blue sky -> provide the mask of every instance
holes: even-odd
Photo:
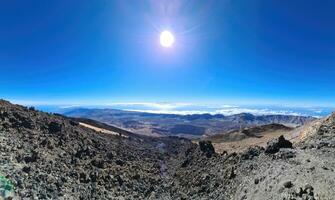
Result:
[[[245,1],[241,0],[209,0],[205,1],[189,0],[145,0],[141,1],[135,0],[90,0],[24,1],[13,0],[0,2],[0,94],[2,98],[24,102],[36,102],[54,104],[100,104],[112,102],[184,102],[246,104],[261,104],[334,106],[335,89],[335,1],[276,0],[272,1],[264,0]],[[164,30],[170,30],[175,36],[176,42],[172,48],[162,48],[159,43],[159,33]]]

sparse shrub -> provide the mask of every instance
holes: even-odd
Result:
[[[5,177],[0,175],[0,197],[2,198],[6,198],[4,199],[11,197],[15,196],[14,195],[14,187],[12,183],[6,178]]]

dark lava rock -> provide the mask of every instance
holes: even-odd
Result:
[[[123,166],[124,165],[124,161],[119,159],[117,159],[115,163],[120,166]]]
[[[184,167],[182,168],[189,166],[189,165],[191,162],[191,157],[190,159],[189,157],[185,159],[182,164],[181,167]]]
[[[259,179],[257,177],[254,181],[255,184],[258,184],[259,183]]]
[[[101,168],[102,169],[106,167],[104,160],[100,159],[93,159],[91,162],[93,166],[98,167],[96,168]]]
[[[295,193],[295,196],[298,197],[302,198],[303,199],[313,200],[315,199],[313,190],[315,189],[310,185],[308,183],[306,186],[302,188],[303,187],[298,188]]]
[[[23,172],[28,173],[30,172],[31,168],[28,166],[24,166],[22,169]]]
[[[210,158],[210,156],[211,158],[214,153],[215,155],[215,150],[211,142],[212,141],[200,141],[199,144],[200,150],[205,153],[206,157]]]
[[[34,125],[32,121],[28,119],[24,118],[23,118],[21,122],[21,126],[26,128],[29,129],[33,129],[34,127]]]
[[[78,122],[71,120],[70,119],[70,124],[73,126],[78,126],[80,124]]]
[[[245,151],[241,156],[242,159],[246,160],[251,159],[260,155],[264,150],[264,148],[263,147],[255,146],[257,147],[253,147],[247,148],[249,149]]]
[[[30,129],[34,128],[34,125],[31,119],[23,112],[13,112],[11,116],[7,116],[9,117],[9,121],[12,125],[13,127],[18,128],[25,128]]]
[[[122,176],[117,175],[116,178],[116,179],[119,184],[119,185],[123,185],[124,181],[121,177]]]
[[[287,181],[283,183],[283,186],[286,188],[291,188],[293,185],[291,181]]]
[[[114,154],[110,152],[106,154],[106,157],[109,159],[113,159],[114,158]]]
[[[39,157],[38,158],[38,153],[36,152],[32,152],[32,154],[24,157],[24,161],[27,163],[34,162],[36,162]]]
[[[83,158],[87,156],[94,156],[94,153],[89,149],[91,148],[84,148],[86,149],[82,149],[78,150],[75,154],[75,157],[79,158]]]
[[[39,144],[43,147],[47,147],[49,149],[53,149],[54,147],[53,141],[52,141],[48,139],[45,139]]]
[[[232,168],[228,168],[225,172],[224,177],[228,179],[232,179],[236,177],[235,169],[236,170],[234,167],[230,167]]]
[[[280,136],[280,137],[269,142],[268,143],[265,149],[265,153],[270,154],[274,154],[278,152],[281,148],[293,148],[292,143],[289,141],[285,139],[283,135]]]
[[[85,183],[89,183],[90,182],[90,178],[89,175],[83,172],[81,174],[80,172],[80,177],[79,178],[80,182]]]
[[[296,155],[294,151],[295,150],[289,149],[281,149],[274,157],[274,158],[279,159],[288,159],[296,157]]]
[[[56,133],[61,131],[62,127],[62,125],[56,122],[50,122],[49,127],[49,132],[52,133]]]

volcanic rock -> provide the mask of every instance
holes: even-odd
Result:
[[[278,152],[281,148],[293,148],[292,143],[289,141],[285,139],[283,135],[280,136],[280,137],[269,142],[268,143],[265,149],[265,153],[270,154],[274,154]]]

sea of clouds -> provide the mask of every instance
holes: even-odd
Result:
[[[71,105],[67,104],[61,105],[44,104],[40,102],[14,102],[28,106],[32,105],[43,111],[59,113],[63,113],[65,111],[70,109],[83,108],[104,108],[117,109],[131,111],[143,112],[161,114],[177,114],[181,115],[202,114],[213,114],[231,115],[243,113],[248,113],[256,115],[287,115],[304,116],[323,117],[328,115],[332,112],[335,111],[335,107],[297,106],[269,105],[238,105],[216,104],[208,104],[186,103],[178,103],[160,102],[156,103],[146,102],[136,102],[126,103],[122,102],[118,103],[112,103],[100,105],[84,105],[86,104]]]
[[[207,113],[212,114],[216,114],[231,115],[243,113],[250,113],[256,115],[285,115],[308,116],[321,117],[330,114],[335,108],[317,107],[309,107],[275,106],[251,106],[245,105],[241,106],[233,105],[226,105],[202,104],[180,103],[149,103],[117,103],[109,104],[108,107],[118,109],[132,111],[153,113],[162,114],[178,114],[182,115],[197,114],[203,114]]]

